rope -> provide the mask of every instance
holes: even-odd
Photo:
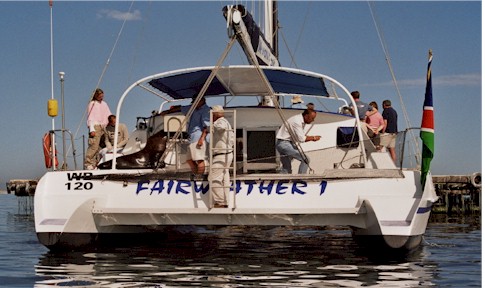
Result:
[[[175,134],[171,139],[177,139],[182,134],[182,130],[186,125],[188,120],[191,116],[195,110],[197,105],[200,101],[206,92],[209,86],[216,75],[224,60],[227,56],[232,46],[235,42],[236,38],[237,37],[233,36],[227,46],[217,63],[212,70],[211,73],[204,84],[197,97],[193,102],[191,106],[179,128]],[[169,152],[172,151],[175,145],[175,141],[171,141],[160,158],[159,159],[157,164],[154,170],[159,169],[161,164]]]
[[[404,117],[406,122],[407,128],[411,127],[411,123],[404,104],[402,96],[400,92],[394,72],[392,66],[389,52],[385,43],[384,36],[382,32],[378,23],[377,18],[374,11],[373,2],[368,1],[368,4],[374,24],[386,59],[396,91],[399,98]],[[415,140],[413,132],[411,132],[413,136],[415,146],[412,147],[416,150],[413,151],[417,158],[420,158],[419,146],[417,141]]]
[[[296,55],[298,47],[301,42],[301,36],[303,35],[303,31],[305,27],[306,21],[307,23],[308,16],[310,12],[311,5],[313,4],[311,0],[310,2],[308,2],[307,10],[305,15],[304,20],[301,27],[298,37],[295,47],[294,51],[294,55]],[[292,57],[292,61],[294,61],[294,57]],[[296,63],[294,62],[293,63],[296,67]]]
[[[285,37],[282,31],[281,30],[280,35],[281,35],[286,48],[287,49],[291,59],[291,65],[294,65],[295,68],[299,68],[298,67],[296,63],[295,58],[289,47]]]
[[[127,19],[125,18],[119,31],[117,37],[113,46],[111,50],[105,65],[96,85],[89,99],[88,104],[92,99],[96,90],[100,85],[105,74],[109,66],[112,56],[113,55],[118,43],[125,25]],[[79,132],[81,126],[85,118],[85,117],[89,117],[89,113],[90,114],[93,107],[92,106],[88,113],[87,109],[83,115],[79,123],[75,133],[74,136],[76,138]],[[128,13],[131,12],[134,2],[134,0],[133,0],[128,10]],[[70,149],[72,148],[72,144],[71,144],[68,149],[67,153],[65,154],[69,154]]]
[[[329,150],[346,149],[339,162],[334,163],[343,168],[344,166],[344,162],[349,162],[353,160],[357,160],[356,163],[361,163],[361,155],[350,156],[348,155],[352,150],[356,150],[358,147],[354,148],[339,146],[336,145],[323,148],[316,149],[308,152],[313,154],[316,160],[324,159],[326,157],[314,152],[321,152]],[[397,151],[403,151],[400,149],[405,149],[406,146],[409,146],[411,141],[407,141],[406,139],[401,136],[407,132],[401,131],[397,138],[400,142],[396,142],[396,147]],[[247,163],[257,163],[261,161],[266,160],[274,161],[278,156],[268,156],[266,157],[260,157],[254,158],[250,160],[246,160]],[[402,163],[397,168],[404,169],[402,164],[407,157],[406,157],[402,154],[396,152],[398,157],[398,162]],[[352,139],[355,139],[357,135],[357,130],[353,130]],[[367,143],[371,142],[371,139],[364,139],[363,143]],[[412,129],[420,129],[418,128],[409,128]],[[354,128],[358,128],[355,125]],[[351,146],[351,143],[347,144]],[[412,165],[414,163],[409,163]],[[409,159],[410,161],[413,159]]]
[[[291,59],[290,68],[292,64],[294,68],[298,68],[298,65],[297,65],[295,56],[300,44],[301,40],[301,36],[303,35],[303,31],[305,27],[311,8],[312,2],[310,1],[308,5],[307,11],[302,24],[295,47],[294,52],[292,53],[289,47],[285,37],[283,33],[283,31],[279,26],[279,32],[282,37],[283,41]]]
[[[293,131],[289,126],[287,121],[282,113],[281,108],[278,101],[274,91],[269,83],[258,62],[255,53],[248,53],[248,59],[251,65],[255,66],[258,73],[261,79],[265,85],[267,89],[268,95],[266,96],[270,96],[280,117],[282,120],[285,127],[290,135],[290,137],[297,148],[297,149],[305,162],[310,168],[311,172],[314,170],[310,167],[308,159],[302,149]],[[248,43],[246,37],[240,37],[244,43],[244,47],[252,47],[250,43]],[[238,35],[234,34],[231,38],[231,43],[233,43],[235,39]],[[226,50],[230,49],[229,46]],[[199,100],[200,93],[199,94],[198,98]]]
[[[342,158],[338,163],[342,168],[344,162],[348,162],[355,159],[359,159],[359,162],[361,157],[360,155],[349,157],[346,155],[350,152],[350,148],[349,150],[345,152]],[[279,157],[275,156],[269,156],[265,157],[260,157],[245,161],[249,164],[252,163],[258,163],[259,161],[266,160],[277,161],[275,160]],[[338,146],[332,146],[330,147],[322,148],[310,151],[310,152],[314,152],[330,150],[333,149],[333,150],[337,149]]]
[[[300,144],[297,140],[297,138],[287,121],[282,112],[281,106],[280,106],[274,91],[262,70],[254,54],[251,54],[251,59],[252,63],[256,68],[256,70],[266,87],[268,92],[268,96],[270,96],[280,117],[282,120],[285,127],[290,135],[291,139],[297,148],[298,151],[304,161],[308,166],[311,173],[315,171],[309,166],[309,161]],[[248,43],[245,43],[247,47],[250,47]],[[247,40],[242,37],[245,42]]]
[[[260,67],[255,55],[250,53],[250,64],[254,65],[260,77],[267,88],[268,94],[272,99],[276,109],[292,140],[304,161],[309,167],[310,171],[313,172],[313,169],[310,167],[308,159],[300,145],[294,132],[289,125],[283,114],[275,93],[265,75]],[[186,115],[183,122],[176,133],[171,139],[176,139],[182,134],[182,127],[184,127],[195,109],[198,103],[204,95],[209,86],[230,50],[238,35],[234,34],[231,38],[230,42],[221,56],[199,93],[197,97],[193,102],[193,104]],[[173,150],[176,141],[171,141],[169,145],[160,158],[154,170],[158,169],[163,161],[159,161],[167,156],[168,152]],[[244,43],[246,47],[251,47],[250,43],[247,43],[247,39],[244,37],[240,37]]]

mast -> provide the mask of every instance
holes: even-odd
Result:
[[[274,56],[279,59],[278,46],[278,20],[277,1],[267,0],[264,7],[265,9],[265,28],[264,32],[266,40],[270,45],[273,51]]]
[[[280,67],[278,56],[274,49],[277,45],[277,39],[275,31],[277,17],[273,17],[276,15],[276,6],[273,0],[266,0],[264,7],[264,22],[265,34],[254,21],[252,16],[243,5],[228,5],[223,8],[223,14],[227,21],[228,33],[230,38],[235,37],[238,41],[246,55],[248,62],[252,65],[273,66]],[[275,105],[271,96],[263,95],[261,101],[262,105],[267,106],[273,106]]]
[[[277,1],[273,1],[273,46],[272,46],[276,57],[279,59],[279,47],[278,43],[279,39],[279,33],[278,10]]]
[[[266,41],[267,41],[271,48],[273,48],[273,36],[272,38],[273,32],[273,15],[272,10],[273,12],[272,1],[268,0],[264,2],[264,33]]]

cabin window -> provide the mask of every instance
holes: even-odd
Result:
[[[276,129],[266,130],[245,130],[244,131],[246,141],[245,142],[246,144],[243,150],[244,152],[244,172],[250,171],[275,170],[278,166],[278,161],[275,144],[276,140]]]
[[[358,132],[356,127],[338,127],[337,132],[337,146],[341,148],[354,148],[359,146],[359,137]]]
[[[237,162],[242,162],[244,158],[243,143],[243,129],[236,129],[236,141],[235,145],[236,159]]]

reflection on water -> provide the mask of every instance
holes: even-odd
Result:
[[[332,230],[297,230],[285,228],[264,229],[252,227],[228,227],[215,230],[200,230],[195,233],[186,233],[170,237],[156,244],[114,248],[93,252],[74,252],[60,253],[48,252],[42,256],[35,273],[43,278],[37,282],[39,288],[43,285],[113,287],[195,287],[206,286],[225,287],[259,287],[263,286],[282,287],[357,287],[361,286],[382,287],[410,287],[431,285],[436,264],[431,262],[422,263],[426,253],[423,247],[405,255],[378,255],[378,251],[371,252],[360,249],[353,240],[349,230],[340,229]]]
[[[460,217],[448,217],[444,215],[432,215],[422,247],[411,253],[403,255],[391,255],[379,250],[371,250],[360,247],[353,240],[349,230],[341,229],[330,230],[274,228],[273,229],[233,227],[176,234],[143,244],[127,245],[122,237],[113,241],[116,248],[99,248],[81,252],[50,252],[38,242],[35,234],[33,216],[19,211],[16,197],[2,194],[0,201],[0,286],[5,287],[169,287],[406,287],[481,287],[481,216]]]

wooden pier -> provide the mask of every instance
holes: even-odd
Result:
[[[470,175],[453,175],[433,176],[433,181],[435,185],[436,192],[440,199],[433,205],[433,213],[445,214],[467,214],[480,213],[481,209],[481,173],[477,172]],[[7,182],[7,192],[10,194],[14,194],[19,197],[32,196],[34,195],[38,180],[24,179],[15,179]]]
[[[481,173],[477,172],[470,175],[455,175],[433,176],[433,180],[437,194],[440,198],[433,206],[433,213],[445,213],[449,215],[454,214],[467,214],[480,213],[481,209]]]
[[[8,194],[13,194],[19,197],[28,196],[34,196],[35,191],[38,181],[39,180],[29,179],[13,179],[6,183],[7,191]]]

